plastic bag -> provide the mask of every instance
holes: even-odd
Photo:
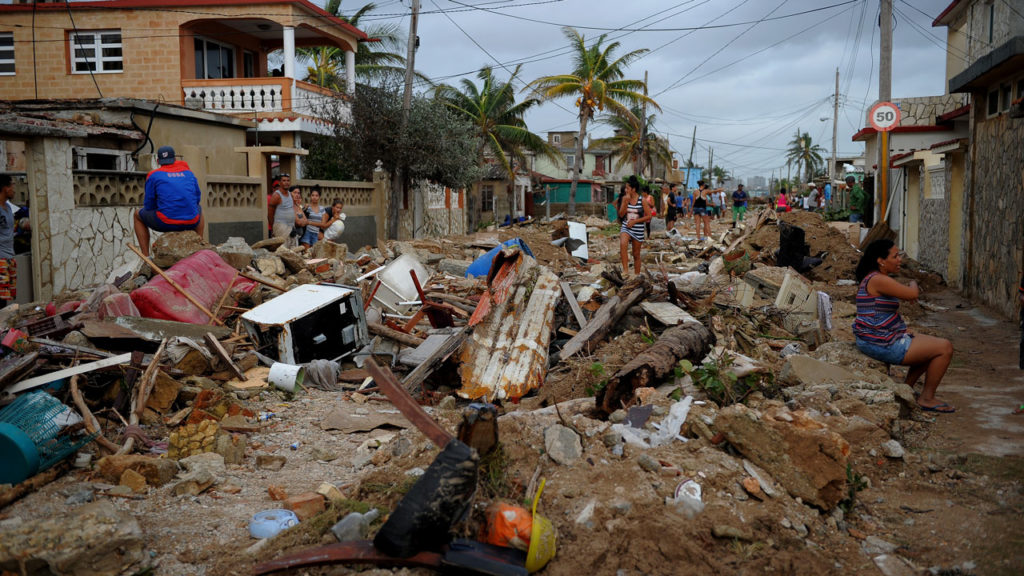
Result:
[[[346,214],[341,214],[338,219],[327,228],[324,232],[324,236],[325,240],[334,242],[342,235],[345,229],[345,222]]]

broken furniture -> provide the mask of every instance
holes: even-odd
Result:
[[[0,465],[0,484],[17,484],[53,466],[93,440],[96,435],[76,434],[73,425],[82,419],[51,395],[43,391],[22,394],[12,403],[0,411]]]
[[[372,299],[395,314],[402,315],[408,314],[417,303],[416,299],[420,294],[411,278],[411,272],[415,273],[415,277],[426,279],[431,275],[426,267],[412,255],[404,254],[389,263],[376,273],[377,286],[375,286]]]
[[[301,364],[316,359],[328,359],[337,360],[354,353],[370,340],[359,290],[335,284],[305,284],[297,287],[243,314],[241,319],[246,330],[257,346],[258,351],[280,362],[291,364]]]

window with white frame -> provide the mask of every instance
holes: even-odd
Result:
[[[553,134],[552,137],[552,143],[557,145],[561,143],[561,139],[559,134]]]
[[[13,36],[13,32],[0,32],[0,75],[15,75],[15,70],[14,45]]]
[[[74,168],[78,170],[95,170],[128,171],[136,169],[136,165],[129,152],[122,150],[77,146],[72,148],[74,159]]]
[[[565,157],[566,165],[567,169],[571,169],[575,167],[575,156],[573,155],[566,155]]]
[[[1012,84],[1006,83],[1001,85],[1001,103],[1000,110],[1005,112],[1009,110],[1012,98]]]
[[[230,46],[212,40],[196,36],[194,40],[196,75],[196,79],[235,78],[235,71],[234,48]]]
[[[122,38],[120,30],[100,30],[96,31],[81,31],[69,33],[70,51],[72,60],[71,73],[118,73],[123,72],[123,59]]]

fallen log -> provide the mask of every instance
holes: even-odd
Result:
[[[624,366],[614,374],[596,396],[596,406],[598,411],[606,415],[616,410],[630,405],[633,401],[634,392],[637,388],[653,386],[661,379],[672,372],[681,359],[687,359],[697,363],[708,354],[715,342],[714,334],[697,320],[692,318],[665,331],[655,343]]]
[[[650,288],[645,276],[637,276],[638,280],[630,282],[615,296],[602,305],[584,328],[575,336],[558,352],[551,355],[551,361],[552,365],[585,349],[589,352],[592,345],[602,340],[610,330],[627,311],[645,297]],[[621,292],[627,292],[625,297],[620,296]]]

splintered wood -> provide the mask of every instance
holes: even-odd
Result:
[[[534,260],[514,249],[502,251],[489,277],[493,280],[473,317],[478,323],[460,351],[462,388],[457,392],[462,398],[491,400],[520,397],[542,385],[546,376],[549,346],[555,307],[561,294],[558,277],[546,267],[536,265]]]

